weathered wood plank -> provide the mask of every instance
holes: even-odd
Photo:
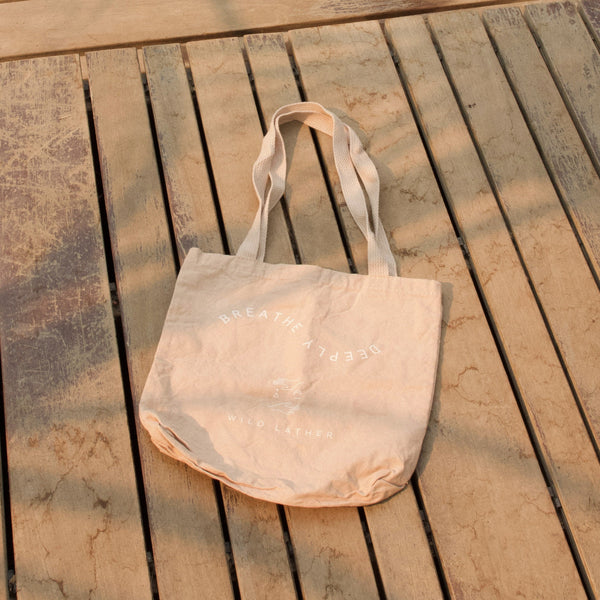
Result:
[[[558,495],[590,580],[597,590],[600,577],[600,465],[530,287],[475,148],[422,17],[396,19],[387,23],[387,28],[398,55],[401,67],[440,179],[468,250],[522,398],[523,403],[543,457],[549,478]],[[534,64],[521,44],[515,44],[513,49],[525,64]],[[548,91],[541,88],[540,93],[545,95]],[[494,11],[493,18],[501,17]]]
[[[542,57],[520,11],[515,7],[484,12],[484,20],[497,48],[499,49],[504,68],[527,116],[528,123],[534,134],[572,219],[593,263],[596,273],[600,274],[600,180]]]
[[[283,536],[281,523],[276,505],[252,498],[223,485],[223,493],[237,575],[242,598],[247,599],[277,598],[294,600],[296,596],[293,579]]]
[[[358,513],[355,508],[316,509],[288,507],[290,534],[295,550],[297,564],[303,596],[308,600],[319,600],[323,598],[339,600],[373,600],[379,597]]]
[[[221,0],[217,2],[190,0],[171,0],[168,11],[160,0],[124,0],[111,2],[110,7],[102,0],[25,0],[20,2],[0,3],[0,58],[29,56],[34,54],[84,50],[120,45],[137,45],[154,42],[174,41],[206,36],[224,36],[268,29],[282,29],[320,23],[398,15],[408,11],[424,11],[459,6],[463,4],[491,4],[491,0],[382,0],[376,2],[363,0],[250,0]]]
[[[180,45],[150,46],[144,49],[144,58],[158,141],[179,259],[183,260],[190,247],[198,247],[205,251],[222,252],[223,247],[201,140]]]
[[[286,139],[289,143],[287,154],[292,157],[287,180],[286,196],[292,223],[304,262],[341,270],[348,270],[346,258],[317,156],[308,129],[291,124],[286,127]],[[377,558],[388,598],[398,597],[431,599],[440,596],[439,584],[413,492],[410,488],[394,501],[397,510],[374,510],[370,512],[369,524],[374,546],[379,552]],[[291,67],[284,36],[280,34],[247,36],[246,44],[262,111],[266,122],[280,105],[301,100]],[[308,583],[306,571],[315,554],[319,554],[323,546],[323,535],[311,531],[314,527],[307,528],[303,512],[292,508],[287,511],[301,573],[301,582],[304,587],[313,587],[315,591],[333,586],[343,589],[343,581],[349,581],[346,572],[348,557],[339,562],[342,583],[335,582],[330,571],[321,583]],[[341,548],[352,545],[347,535],[358,537],[356,532],[349,531],[348,523],[337,530],[335,543],[327,542],[330,547]],[[325,522],[330,518],[327,511],[315,511],[312,518]],[[352,570],[355,574],[359,563],[367,568],[368,556],[363,555]],[[357,579],[368,580],[368,571]],[[328,138],[323,137],[324,144],[328,145]],[[310,575],[314,580],[315,572],[311,570]],[[351,522],[358,526],[353,516]]]
[[[415,497],[414,489],[411,485],[385,503],[371,506],[365,511],[379,569],[388,599],[405,599],[412,598],[424,600],[434,600],[443,596],[426,534],[423,528],[420,510]]]
[[[100,156],[102,174],[133,398],[137,406],[160,334],[175,281],[174,261],[142,83],[135,48],[92,53],[87,56],[90,79],[90,88]],[[232,595],[219,516],[211,480],[168,458],[157,450],[144,430],[137,426],[159,592],[167,597],[196,598],[200,589],[210,597],[226,598]]]
[[[251,181],[252,166],[258,154],[263,135],[244,61],[240,42],[237,38],[193,43],[187,47],[219,200],[231,252],[236,251],[252,222],[259,205]],[[233,552],[241,591],[244,598],[295,598],[295,592],[280,521],[276,505],[256,500],[222,485]],[[281,207],[276,207],[269,222],[273,226],[268,238],[267,260],[274,262],[295,262]]]
[[[600,169],[600,54],[592,39],[575,6],[569,2],[530,5],[525,8],[525,17],[541,43],[541,48],[560,87],[566,102],[575,118],[588,144],[588,148],[597,168]]]
[[[600,371],[595,367],[600,357],[600,294],[515,99],[507,82],[479,17],[474,12],[431,16],[430,21],[478,145],[481,151],[522,256],[595,438],[600,443],[600,407],[597,398],[600,381]]]
[[[418,469],[421,490],[451,594],[457,597],[478,597],[553,596],[584,597],[584,593],[496,349],[405,98],[380,28],[375,22],[291,32],[292,45],[308,97],[316,99],[344,114],[348,122],[361,129],[370,154],[375,158],[382,182],[381,215],[404,276],[434,278],[445,282],[443,348],[431,423]],[[366,244],[353,244],[353,254],[362,273],[366,270]]]
[[[598,4],[597,0],[582,0],[580,3],[582,17],[587,23],[597,43],[600,44],[600,4]]]
[[[298,567],[301,586],[306,597],[321,597],[326,589],[334,590],[344,598],[365,598],[376,595],[376,588],[360,521],[355,511],[307,510],[287,507],[288,521]],[[287,154],[290,159],[287,181],[286,193],[291,221],[303,261],[324,267],[347,271],[348,264],[323,175],[309,130],[296,124],[288,124],[285,130]],[[413,495],[409,494],[405,498],[412,497],[414,505],[395,519],[400,537],[389,550],[390,560],[386,562],[386,554],[382,553],[381,562],[387,566],[393,562],[393,569],[385,569],[385,579],[388,584],[388,597],[393,597],[401,589],[404,597],[415,597],[418,592],[435,590],[437,579]],[[280,34],[250,35],[245,41],[264,121],[268,122],[276,109],[283,105],[301,100],[290,62],[284,37]],[[394,588],[394,582],[402,578],[398,571],[410,570],[411,565],[421,571],[419,589],[409,589],[404,580],[402,588]],[[421,528],[421,535],[414,546],[405,546],[403,534],[416,525]],[[315,562],[315,556],[322,557]]]
[[[0,307],[0,329],[15,563],[19,598],[116,597],[151,598],[150,586],[106,268],[82,82],[77,57],[67,56],[0,64],[0,277],[2,284]]]
[[[243,240],[254,218],[258,206],[251,178],[252,166],[259,152],[263,134],[250,87],[241,48],[241,42],[237,37],[190,43],[187,48],[208,147],[230,250],[235,252]],[[293,254],[281,205],[271,211],[266,262],[293,262]]]

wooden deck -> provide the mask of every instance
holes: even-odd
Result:
[[[339,18],[340,2],[314,2],[315,14],[303,13],[295,2],[266,3],[258,18],[252,1],[233,26],[215,19],[162,35],[185,43],[136,44],[159,39],[141,32],[90,39],[74,16],[72,37],[54,44],[47,40],[58,31],[49,26],[39,40],[40,14],[26,23],[29,7],[50,9],[56,1],[0,2],[0,359],[2,364],[0,598],[36,599],[413,599],[600,599],[600,4],[594,0],[575,5],[545,3],[395,16],[393,2],[379,2]],[[363,509],[287,509],[248,498],[160,454],[138,423],[135,412],[181,262],[190,246],[213,252],[235,252],[257,209],[249,175],[269,117],[279,105],[302,99],[320,101],[357,129],[379,171],[382,183],[381,212],[402,276],[432,278],[444,283],[443,345],[432,418],[417,473],[406,490],[384,503]],[[328,142],[298,126],[290,138],[291,163],[285,205],[275,210],[267,255],[268,262],[306,262],[340,270],[366,271],[366,247],[342,204]],[[25,26],[22,45],[6,42],[6,31]]]

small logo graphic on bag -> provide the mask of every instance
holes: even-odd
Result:
[[[293,438],[302,441],[325,441],[334,439],[334,432],[321,427],[317,427],[315,422],[309,425],[306,422],[306,415],[302,416],[298,414],[301,409],[301,402],[304,392],[303,388],[304,382],[299,379],[285,378],[281,377],[268,381],[267,390],[271,385],[273,392],[271,398],[260,403],[261,409],[268,408],[273,412],[285,415],[285,417],[266,414],[261,415],[261,411],[248,411],[243,414],[228,412],[227,417],[229,425],[237,425],[250,427],[256,431],[271,432],[283,437]],[[302,424],[298,419],[302,419]]]
[[[302,396],[301,386],[302,382],[296,379],[277,378],[271,382],[275,389],[272,398],[277,401],[267,405],[269,409],[288,415],[296,413],[300,408],[300,400]]]

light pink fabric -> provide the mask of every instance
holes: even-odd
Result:
[[[395,277],[395,263],[378,216],[378,181],[376,172],[354,133],[331,113],[315,103],[302,103],[282,108],[275,114],[253,173],[260,204],[256,221],[236,257],[190,250],[182,267],[155,357],[140,403],[140,417],[155,444],[165,453],[251,496],[284,504],[304,506],[366,505],[385,499],[406,485],[416,465],[431,410],[440,341],[441,311],[441,285],[435,281]],[[333,135],[336,161],[348,205],[369,243],[369,275],[346,274],[308,265],[271,265],[263,262],[269,211],[283,194],[286,166],[278,125],[295,118]]]

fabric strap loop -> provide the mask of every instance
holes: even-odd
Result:
[[[396,263],[379,216],[379,177],[376,169],[363,147],[357,134],[334,114],[316,102],[301,102],[281,107],[273,116],[269,129],[264,138],[260,153],[253,167],[253,184],[259,200],[259,207],[252,226],[237,252],[237,256],[264,261],[269,213],[277,204],[285,192],[285,184],[287,163],[284,143],[280,128],[284,124],[291,121],[299,121],[332,137],[334,160],[345,200],[351,214],[367,241],[369,274],[377,276],[397,276]]]

